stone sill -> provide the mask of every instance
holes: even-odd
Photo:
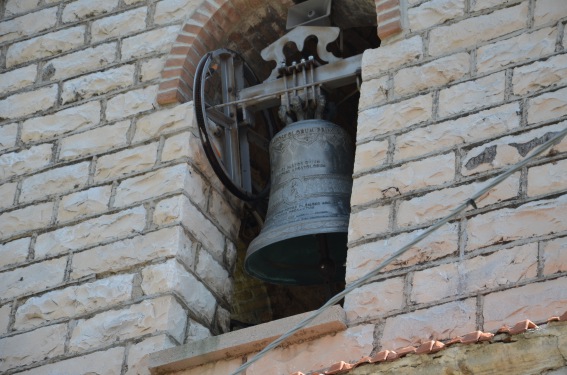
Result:
[[[310,315],[309,312],[216,336],[154,353],[149,356],[149,366],[151,374],[162,374],[187,369],[211,362],[238,357],[259,351]],[[346,329],[346,314],[340,306],[336,305],[328,309],[307,326],[288,339],[285,345],[313,339],[323,335],[339,332]]]

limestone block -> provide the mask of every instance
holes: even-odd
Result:
[[[150,86],[143,89],[134,90],[121,94],[117,95],[110,99],[107,103],[106,116],[107,120],[114,120],[119,119],[149,110],[153,108],[157,91],[157,86]]]
[[[359,108],[363,109],[367,107],[374,106],[387,100],[387,93],[390,88],[389,79],[388,75],[377,79],[372,79],[368,81],[363,82],[361,86],[360,91]]]
[[[155,165],[157,155],[158,141],[150,144],[117,152],[99,157],[96,162],[96,168],[94,178],[96,182],[104,181],[112,179],[116,179],[134,172],[138,172],[151,168]]]
[[[567,239],[563,237],[543,243],[543,252],[544,274],[547,275],[567,271]]]
[[[195,270],[197,275],[208,287],[227,301],[231,301],[232,298],[233,282],[227,270],[223,266],[223,265],[214,259],[204,248],[199,253]]]
[[[550,317],[555,316],[559,316],[565,312],[565,307],[567,303],[567,288],[565,288],[567,278],[563,277],[558,279],[544,281],[489,294],[485,296],[483,313],[484,319],[484,331],[492,331],[496,330],[505,324],[512,326],[519,321],[527,319],[537,322],[545,321]]]
[[[99,45],[95,47],[84,49],[46,62],[45,66],[43,70],[43,75],[48,77],[52,80],[57,80],[71,77],[99,69],[115,61],[117,44],[115,43],[108,43]]]
[[[51,7],[36,12],[30,13],[7,21],[3,21],[0,31],[0,43],[2,43],[13,40],[32,35],[50,28],[54,27],[57,21],[57,7]]]
[[[535,278],[537,276],[538,256],[537,242],[499,251],[487,256],[479,256],[459,262],[445,264],[415,272],[412,285],[411,300],[416,303],[427,303],[441,300],[447,297],[485,291],[499,287],[515,285],[519,282]]]
[[[439,96],[439,117],[445,117],[452,116],[486,106],[491,105],[495,105],[504,101],[505,87],[505,72],[500,72],[476,80],[460,83],[440,91]]]
[[[349,321],[353,321],[362,318],[369,318],[373,319],[389,313],[392,311],[401,309],[404,305],[404,277],[397,277],[374,283],[368,284],[354,290],[345,297],[344,307]]]
[[[156,332],[166,332],[180,342],[183,340],[186,322],[186,313],[174,297],[166,296],[158,298],[146,300],[123,309],[103,312],[91,318],[78,320],[76,326],[72,331],[69,344],[69,352],[76,353],[107,345],[112,342],[118,342]]]
[[[61,228],[54,231],[44,233],[38,236],[35,247],[35,254],[37,258],[59,254],[72,250],[77,250],[90,245],[94,245],[100,242],[112,240],[125,237],[140,232],[145,228],[146,214],[144,207],[140,206],[116,213],[102,216],[87,220],[75,225]]]
[[[206,249],[217,259],[222,259],[224,249],[225,237],[214,224],[210,221],[184,196],[177,196],[160,201],[156,206],[154,213],[154,223],[158,225],[170,225],[176,223],[181,223],[198,241],[202,242]]]
[[[123,180],[119,185],[116,191],[114,206],[119,207],[129,205],[133,203],[161,196],[168,193],[181,191],[187,187],[190,196],[197,195],[199,201],[203,200],[203,189],[198,189],[204,186],[204,181],[186,164],[179,164],[174,166],[164,168],[138,176]]]
[[[220,326],[220,331],[225,333],[230,332],[231,322],[231,317],[232,313],[228,310],[219,305],[218,307],[217,305],[216,319],[216,323],[219,328]]]
[[[476,330],[476,299],[472,298],[462,301],[458,301],[434,306],[426,309],[418,310],[402,314],[387,318],[382,336],[380,340],[380,347],[384,349],[393,349],[417,344],[427,340],[440,340],[453,338]]]
[[[179,263],[174,258],[164,263],[147,267],[142,270],[142,282],[141,286],[145,295],[151,295],[174,292],[179,294],[190,310],[210,324],[213,320],[216,306],[216,300],[212,293],[194,276],[190,273]],[[176,337],[181,343],[183,339],[183,332],[179,332]],[[223,274],[211,276],[221,277]],[[228,282],[225,278],[222,282]]]
[[[18,135],[18,123],[12,123],[10,124],[2,125],[0,128],[0,152],[10,148],[15,147]]]
[[[567,194],[555,199],[535,201],[527,203],[515,209],[510,208],[506,208],[473,217],[467,223],[466,227],[468,239],[466,249],[470,250],[491,245],[496,243],[544,235],[555,232],[564,231],[567,227]]]
[[[133,80],[135,69],[135,65],[125,65],[120,67],[86,75],[72,80],[66,81],[63,86],[61,97],[63,104],[96,96],[118,89],[126,87],[133,84]]]
[[[429,46],[429,53],[433,56],[437,56],[442,55],[450,51],[463,49],[471,47],[478,43],[488,41],[526,27],[528,15],[528,4],[525,2],[515,6],[495,11],[491,13],[469,18],[447,26],[438,27],[430,31]]]
[[[465,77],[470,71],[470,55],[467,53],[460,53],[441,58],[420,66],[407,68],[399,70],[394,76],[394,89],[396,95],[401,96],[447,84]]]
[[[246,370],[246,375],[271,375],[290,374],[301,369],[312,369],[314,370],[326,368],[337,362],[338,358],[345,358],[345,353],[348,353],[348,358],[360,358],[369,355],[372,350],[374,324],[367,324],[349,328],[345,331],[339,332],[333,335],[324,336],[318,339],[299,344],[273,350]]]
[[[5,5],[6,16],[10,16],[20,14],[34,9],[39,6],[40,0],[6,0]]]
[[[0,353],[2,353],[2,361],[0,361],[0,371],[4,371],[15,367],[29,364],[46,359],[58,356],[64,354],[64,346],[67,330],[67,324],[60,324],[41,328],[15,336],[7,337],[0,339]]]
[[[500,70],[510,64],[516,64],[549,55],[555,52],[555,43],[557,36],[557,28],[544,28],[531,33],[525,33],[518,36],[481,47],[477,51],[477,69],[478,73],[484,73],[496,70]]]
[[[377,267],[394,253],[418,236],[422,234],[424,230],[418,230],[411,232],[405,233],[386,239],[368,243],[354,247],[349,249],[347,257],[346,278],[346,283],[351,283]],[[423,240],[413,246],[384,269],[384,272],[436,260],[455,253],[458,248],[458,226],[455,224],[446,224]]]
[[[19,201],[23,203],[35,200],[59,193],[63,193],[68,191],[83,187],[87,184],[89,172],[89,162],[84,162],[53,169],[29,177],[24,179],[22,184],[22,188]]]
[[[528,123],[532,124],[557,118],[567,115],[567,87],[559,90],[543,94],[529,99],[528,102]]]
[[[520,113],[519,102],[515,102],[456,119],[422,127],[396,137],[396,146],[394,154],[394,160],[401,160],[450,149],[458,145],[477,142],[488,138],[492,138],[500,134],[508,132],[520,126]]]
[[[535,62],[531,64],[518,67],[513,70],[513,77],[512,79],[513,91],[515,95],[524,95],[538,91],[542,89],[556,85],[560,86],[567,83],[567,54],[563,54],[552,57],[546,60]]]
[[[131,123],[127,120],[121,121],[111,125],[100,127],[80,133],[71,135],[61,140],[60,145],[59,160],[68,160],[104,152],[116,148],[127,145],[128,141],[128,133]]]
[[[29,231],[46,227],[50,224],[54,205],[52,202],[48,202],[7,212],[0,214],[0,238],[7,238],[11,236]]]
[[[360,205],[396,194],[404,194],[413,191],[425,188],[430,188],[436,185],[440,185],[453,180],[455,173],[455,157],[453,153],[436,156],[425,159],[404,164],[398,167],[363,176],[355,179],[353,186],[353,191],[351,199],[351,205],[355,206]]]
[[[13,183],[5,183],[0,186],[0,209],[8,208],[13,206],[14,204],[17,187],[18,184],[15,182]]]
[[[16,330],[27,329],[58,319],[71,318],[114,306],[131,298],[134,274],[113,276],[89,283],[77,285],[46,293],[38,297],[32,297],[16,310],[14,326]]]
[[[11,305],[7,304],[0,307],[0,334],[3,334],[8,332],[8,328],[10,319],[11,309]]]
[[[389,221],[391,207],[388,205],[386,206],[382,206],[364,209],[364,210],[351,214],[349,223],[348,234],[348,238],[349,242],[356,241],[375,236],[381,233],[388,232],[390,219]]]
[[[118,272],[160,258],[174,256],[183,261],[187,268],[193,268],[196,247],[185,234],[180,226],[163,229],[143,235],[97,247],[78,253],[74,254],[72,262],[71,279],[78,279],[85,276],[110,272]]]
[[[27,142],[42,140],[68,133],[81,130],[85,130],[97,125],[100,120],[100,114],[101,106],[99,101],[92,101],[79,106],[66,109],[59,111],[54,114],[45,116],[32,118],[23,122],[21,135],[22,141]]]
[[[120,375],[121,371],[125,348],[121,347],[116,347],[105,351],[101,351],[79,356],[39,367],[20,373],[23,375],[67,375],[86,374],[109,375]]]
[[[122,43],[121,54],[123,60],[127,60],[140,57],[151,54],[165,53],[169,52],[171,45],[175,39],[180,30],[179,25],[173,25],[153,30],[130,37],[123,39]]]
[[[35,82],[37,73],[37,64],[33,64],[1,74],[0,75],[0,91],[3,95],[9,92],[17,90],[31,85]]]
[[[563,190],[567,188],[567,160],[562,160],[554,163],[545,164],[540,166],[530,168],[528,171],[528,196],[535,196]]]
[[[32,172],[42,168],[48,165],[52,156],[53,148],[53,144],[42,144],[19,152],[7,153],[0,156],[0,179],[5,179],[14,176]]]
[[[469,198],[476,193],[484,188],[490,181],[489,182],[473,183],[456,187],[439,190],[407,201],[402,201],[398,208],[397,218],[399,226],[416,225],[434,221],[447,215],[454,209],[460,205],[466,203]],[[477,207],[484,207],[496,203],[517,197],[519,193],[520,183],[520,173],[518,172],[490,190],[483,198],[476,201]]]
[[[565,128],[567,121],[559,124],[540,128],[517,135],[507,136],[484,144],[469,150],[463,158],[462,163],[461,174],[466,176],[514,164],[529,156],[531,151],[535,149],[540,145],[544,143],[555,134]],[[550,148],[547,152],[550,153],[567,151],[567,140],[563,139],[560,143]]]
[[[366,139],[379,136],[394,131],[400,131],[412,125],[427,121],[431,118],[432,112],[433,100],[431,94],[427,94],[399,102],[365,110],[359,113],[358,120],[357,143]]]
[[[36,293],[57,285],[63,282],[67,258],[59,258],[51,260],[33,264],[25,267],[12,270],[0,274],[0,294],[3,299],[7,299],[33,292]]]
[[[193,13],[198,7],[202,2],[198,0],[164,0],[157,4],[156,5],[156,10],[154,16],[154,20],[155,24],[163,24],[181,20],[185,19],[188,15]]]
[[[190,142],[190,138],[195,136],[189,131],[187,131],[182,133],[169,137],[165,140],[164,146],[162,151],[161,160],[165,162],[185,157],[191,156]]]
[[[30,61],[59,54],[84,45],[85,26],[76,26],[47,34],[10,45],[6,55],[6,67],[11,67],[27,61]]]
[[[93,21],[91,31],[91,35],[93,42],[96,42],[115,37],[117,37],[144,30],[146,26],[146,21],[147,7],[140,7],[115,15],[106,17]]]
[[[226,232],[230,234],[232,238],[237,238],[241,223],[241,210],[242,206],[237,207],[236,209],[231,206],[226,196],[227,192],[225,192],[225,196],[221,195],[215,190],[211,188],[211,197],[208,211],[211,218],[218,223],[220,227]],[[196,202],[201,208],[205,208],[207,201],[203,200],[204,201]]]
[[[497,6],[504,4],[508,4],[509,5],[523,1],[524,0],[477,0],[472,4],[471,5],[471,10],[473,11],[477,11]]]
[[[56,103],[57,97],[57,85],[53,85],[34,90],[12,95],[0,101],[0,120],[5,119],[10,119],[28,115],[49,109]],[[29,103],[34,103],[34,105],[30,107]]]
[[[212,336],[210,330],[197,322],[189,318],[187,337],[186,342],[193,342],[201,340]],[[220,306],[216,307],[220,309]]]
[[[161,77],[161,72],[164,68],[165,62],[165,57],[156,58],[150,59],[141,63],[141,66],[139,80],[142,82],[150,81]]]
[[[560,0],[537,0],[536,3],[534,13],[534,26],[538,26],[551,23],[552,24],[567,16],[567,10],[564,3]]]
[[[128,368],[125,375],[150,375],[148,359],[148,354],[172,347],[177,345],[166,335],[162,334],[157,336],[151,337],[131,346],[128,351],[128,360],[127,364]]]
[[[464,0],[431,0],[408,10],[409,27],[411,31],[423,30],[432,26],[441,24],[448,20],[453,19],[464,14],[465,3]]]
[[[423,56],[423,45],[421,36],[413,36],[415,37],[398,41],[376,49],[366,50],[363,55],[362,62],[362,77],[363,81],[368,81],[369,79],[377,77],[393,69],[419,61]]]
[[[373,141],[356,146],[356,153],[354,165],[354,173],[358,173],[382,166],[387,161],[387,157],[389,144],[388,140],[382,141]]]
[[[25,261],[28,255],[31,238],[27,237],[2,244],[0,246],[0,267],[3,267],[7,265],[20,263]]]
[[[105,185],[96,187],[70,194],[61,198],[58,208],[58,212],[57,219],[59,223],[63,222],[105,212],[108,208],[112,187],[111,185]]]
[[[170,132],[182,129],[192,125],[193,121],[193,105],[191,101],[189,104],[181,104],[174,107],[158,111],[139,118],[136,124],[136,131],[132,142],[140,142]]]
[[[63,8],[62,17],[62,21],[65,23],[75,22],[87,18],[89,18],[107,13],[115,9],[118,5],[118,0],[101,0],[94,2],[87,0],[78,0],[68,4]]]

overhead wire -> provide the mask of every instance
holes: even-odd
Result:
[[[237,375],[241,373],[264,356],[271,350],[277,347],[301,329],[305,327],[328,308],[336,304],[348,294],[354,290],[366,284],[397,258],[445,224],[455,218],[469,206],[476,208],[476,203],[486,197],[488,192],[507,178],[528,164],[537,156],[541,154],[549,148],[558,143],[567,135],[567,127],[537,148],[527,157],[512,166],[492,180],[483,188],[473,195],[463,203],[451,211],[451,213],[438,221],[418,236],[395,252],[378,266],[352,283],[341,292],[332,297],[323,305],[288,331],[272,342],[259,352],[253,357],[234,371],[231,375]]]

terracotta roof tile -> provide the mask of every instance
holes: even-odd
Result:
[[[355,363],[340,361],[332,365],[324,372],[308,372],[308,374],[315,375],[324,375],[345,374],[357,366],[369,363],[377,363],[395,360],[409,354],[430,354],[438,352],[444,349],[448,346],[456,344],[472,344],[486,341],[490,341],[494,338],[495,334],[489,332],[475,331],[452,339],[444,343],[439,341],[432,340],[423,342],[419,347],[410,346],[396,349],[397,350],[383,350],[370,357],[363,357]],[[512,335],[516,335],[526,332],[527,330],[540,328],[536,324],[529,320],[524,320],[517,323],[511,328],[506,325],[502,326],[496,333]],[[547,322],[563,321],[567,321],[567,311],[559,317],[551,317]],[[290,375],[306,375],[299,371]]]
[[[445,348],[445,344],[439,341],[431,340],[426,342],[425,342],[418,347],[415,352],[417,354],[425,354],[434,353],[442,350]]]
[[[510,329],[509,333],[512,335],[523,333],[529,329],[537,329],[538,327],[536,324],[529,320],[525,320],[520,322],[519,322]]]

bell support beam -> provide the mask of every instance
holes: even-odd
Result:
[[[286,83],[287,77],[283,77],[276,80],[262,83],[254,86],[244,88],[238,93],[236,101],[225,103],[214,108],[231,105],[239,105],[253,111],[257,111],[281,105],[281,95],[292,90],[298,90],[304,88],[301,85],[287,88]],[[362,53],[360,54],[328,64],[320,66],[314,69],[314,81],[306,86],[308,87],[320,85],[328,89],[333,89],[357,82],[357,78],[361,72]]]

